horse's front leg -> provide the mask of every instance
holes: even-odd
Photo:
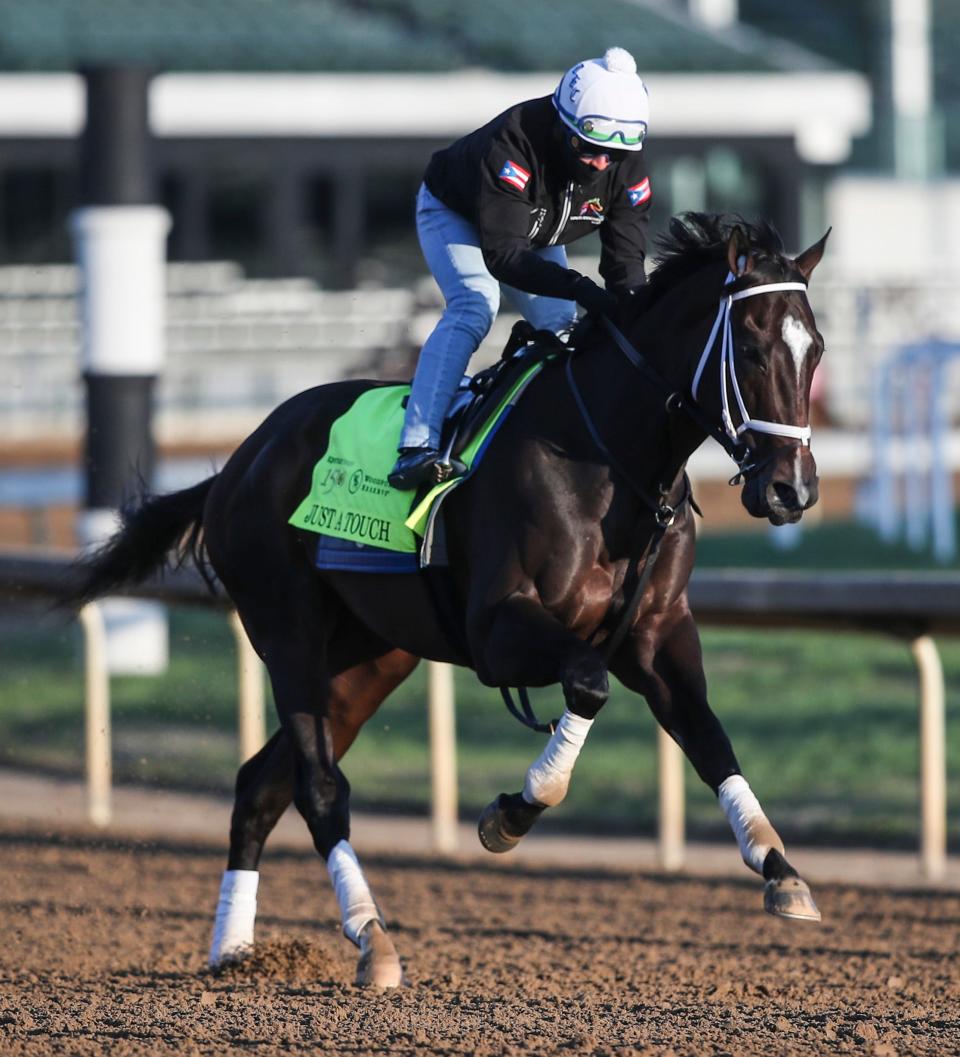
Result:
[[[684,602],[680,611],[661,618],[642,622],[636,633],[622,646],[610,668],[628,688],[644,694],[657,720],[685,752],[702,780],[713,790],[736,837],[744,863],[764,878],[764,907],[769,913],[785,918],[819,921],[821,916],[804,881],[786,859],[784,845],[742,773],[726,733],[708,703],[700,642],[695,623]]]
[[[522,792],[501,795],[482,812],[478,826],[480,841],[489,852],[509,852],[529,830],[546,807],[556,806],[564,799],[577,758],[598,712],[610,695],[606,666],[598,652],[577,638],[530,597],[514,596],[500,603],[481,620],[473,620],[472,628],[483,627],[483,633],[474,642],[474,654],[481,679],[490,686],[535,686],[561,682],[566,708],[543,751],[528,769]]]

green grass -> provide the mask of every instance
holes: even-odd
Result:
[[[728,631],[704,628],[705,663],[713,706],[729,732],[743,769],[786,839],[909,846],[915,839],[917,824],[917,678],[907,644],[882,637],[801,632]],[[185,609],[171,612],[172,661],[168,674],[157,678],[116,677],[112,682],[115,774],[119,780],[208,789],[230,789],[236,767],[235,670],[232,638],[222,615]],[[21,615],[0,625],[0,763],[78,774],[82,767],[82,675],[79,660],[79,633],[73,625],[32,621]],[[653,833],[656,815],[655,727],[644,702],[617,685],[580,759],[569,796],[549,824],[585,830]],[[420,667],[367,725],[344,763],[358,807],[426,811],[429,795],[424,665]],[[473,816],[495,793],[520,789],[524,772],[544,742],[508,716],[496,692],[482,687],[470,672],[456,673],[460,796],[464,815]],[[848,568],[874,556],[857,534],[825,526],[806,535],[800,549],[783,553],[756,537],[702,539],[702,564],[772,564]],[[713,798],[688,767],[688,830],[694,836],[722,837],[727,832]],[[960,704],[960,642],[940,642],[948,689],[948,733],[954,729]],[[960,738],[948,738],[949,803],[960,803]],[[543,719],[560,713],[563,705],[558,688],[535,693],[535,706]]]
[[[796,546],[787,548],[774,544],[777,536],[787,530],[762,529],[758,531],[717,533],[710,530],[709,516],[701,525],[705,528],[698,540],[697,564],[701,567],[749,566],[809,570],[891,569],[945,571],[960,569],[960,560],[946,565],[935,562],[928,552],[911,550],[905,543],[885,544],[870,527],[847,522],[826,522],[811,528],[802,521]],[[960,539],[960,518],[956,532]]]

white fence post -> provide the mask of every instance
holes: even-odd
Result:
[[[434,850],[449,854],[457,850],[458,843],[458,801],[453,670],[452,665],[436,662],[428,662],[428,701],[432,796],[432,833]]]
[[[665,730],[658,725],[657,730],[659,797],[658,853],[661,867],[666,870],[679,870],[685,864],[685,798],[683,765],[684,759],[681,749]]]
[[[912,640],[911,649],[919,671],[920,760],[921,867],[924,875],[932,881],[944,877],[946,866],[946,774],[945,751],[945,692],[942,666],[935,642],[930,636],[924,635]]]
[[[110,694],[105,623],[100,606],[95,601],[82,606],[78,614],[84,638],[85,706],[85,764],[86,768],[88,815],[90,820],[95,826],[106,827],[111,822],[111,786],[112,780]]]
[[[229,615],[229,622],[236,642],[238,683],[238,745],[241,764],[256,754],[266,741],[266,727],[263,663],[252,646],[236,611],[232,610]]]

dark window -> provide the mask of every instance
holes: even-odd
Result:
[[[0,188],[0,254],[5,261],[24,263],[58,262],[72,260],[72,248],[66,222],[71,204],[69,174],[49,168],[11,170],[3,174]]]

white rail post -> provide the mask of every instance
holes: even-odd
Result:
[[[84,637],[85,707],[85,761],[87,785],[87,802],[89,819],[95,826],[106,827],[112,819],[111,796],[112,770],[111,753],[110,693],[105,622],[99,604],[92,602],[83,606],[78,614]]]
[[[659,793],[658,853],[661,867],[666,870],[678,870],[685,864],[685,798],[683,764],[684,757],[678,745],[662,727],[657,726]]]
[[[921,869],[925,877],[932,880],[942,879],[946,869],[946,773],[945,750],[945,694],[943,670],[935,641],[927,634],[912,640],[911,649],[919,672],[920,760]]]
[[[239,756],[241,764],[256,754],[266,741],[266,725],[263,664],[252,646],[236,610],[231,610],[229,617],[229,622],[236,642],[238,683],[238,738]]]
[[[432,797],[432,835],[434,850],[443,853],[453,853],[458,847],[458,802],[453,669],[448,663],[428,662],[428,702]]]

